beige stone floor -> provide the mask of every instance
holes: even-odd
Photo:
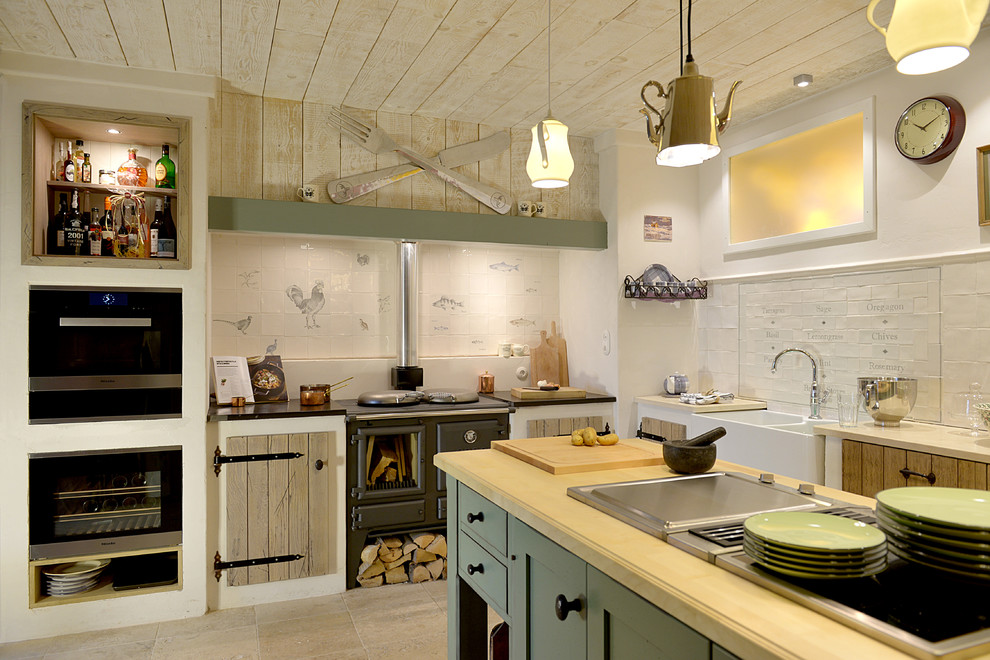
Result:
[[[180,660],[257,660],[333,658],[337,660],[388,660],[393,658],[407,660],[443,660],[446,656],[446,581],[428,583],[393,585],[369,589],[353,590],[341,594],[213,612],[197,618],[162,622],[104,631],[96,631],[0,645],[0,659],[42,658],[46,660]]]

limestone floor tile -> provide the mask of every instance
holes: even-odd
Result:
[[[327,596],[256,605],[254,608],[257,624],[338,613],[347,611],[341,594],[333,594]]]
[[[45,660],[82,660],[89,658],[96,660],[151,660],[156,642],[152,639],[143,641],[79,650],[71,650],[55,653],[49,653],[45,655]]]
[[[363,646],[347,611],[337,613],[258,624],[259,643],[262,657],[266,660],[303,658],[324,655],[330,653],[344,654],[356,651],[363,651]]]
[[[368,657],[377,660],[444,660],[447,656],[447,640],[445,634],[433,634],[406,639],[394,639],[375,646],[368,646]]]
[[[435,604],[434,600],[421,584],[406,583],[370,588],[355,589],[346,591],[343,595],[344,603],[356,620],[366,613],[376,614],[383,612],[388,608],[395,609],[413,605],[420,605]]]
[[[445,580],[439,580],[420,583],[422,587],[442,609],[446,610],[448,582]]]
[[[160,638],[194,634],[207,631],[215,631],[256,625],[254,607],[236,608],[209,612],[202,616],[190,618],[164,621],[159,624],[158,637]]]
[[[426,606],[422,605],[408,606],[388,612],[383,612],[373,616],[369,613],[363,616],[355,616],[354,625],[365,647],[369,649],[394,640],[410,640],[435,636],[446,636],[446,619],[443,613],[435,603]]]
[[[154,660],[238,660],[258,660],[260,656],[257,629],[252,625],[218,630],[202,630],[189,634],[178,634],[166,637],[159,637],[156,642],[153,654]]]
[[[64,635],[52,638],[48,653],[106,647],[120,644],[152,640],[156,639],[159,623],[142,625]]]
[[[51,638],[29,640],[0,644],[0,660],[20,660],[28,658],[38,658],[43,657],[51,645]]]

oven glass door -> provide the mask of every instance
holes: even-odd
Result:
[[[181,533],[181,448],[128,452],[105,452],[86,454],[32,456],[29,461],[30,540],[32,559],[55,557],[113,549],[135,549],[141,542],[119,542],[130,537],[152,536],[160,544],[163,536],[174,539]]]
[[[357,468],[354,481],[351,485],[355,497],[360,500],[388,498],[425,493],[424,472],[426,428],[423,424],[403,426],[386,426],[358,429],[351,439],[357,446]]]

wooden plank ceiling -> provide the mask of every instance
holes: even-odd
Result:
[[[223,90],[297,101],[302,100],[499,126],[528,128],[547,113],[547,0],[0,0],[0,49],[127,66],[222,76]],[[866,0],[693,0],[692,49],[704,75],[715,77],[719,108],[733,79],[743,80],[732,112],[737,123],[891,65],[881,36],[868,25],[865,15]],[[651,78],[665,84],[679,73],[678,0],[552,0],[550,91],[552,112],[577,135],[592,136],[614,127],[642,128],[640,89]],[[804,91],[791,85],[794,75],[812,73],[816,84]],[[877,18],[885,24],[894,3],[890,0],[880,5]]]

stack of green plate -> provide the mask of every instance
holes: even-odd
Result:
[[[799,512],[772,512],[752,516],[744,522],[744,550],[755,562],[768,569],[787,576],[812,579],[841,579],[865,577],[881,572],[886,566],[887,549],[885,533],[865,523],[830,514]]]
[[[877,516],[880,526],[888,536],[891,552],[906,560],[981,581],[990,581],[990,492],[981,490],[937,487],[907,487],[884,490],[877,494]]]

